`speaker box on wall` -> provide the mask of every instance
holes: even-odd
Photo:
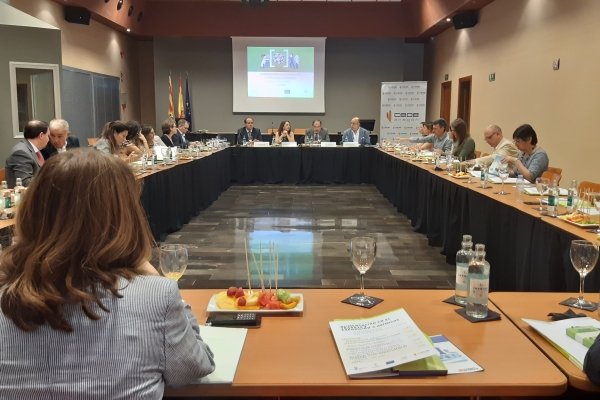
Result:
[[[455,29],[459,29],[470,28],[476,25],[478,22],[479,13],[476,11],[471,11],[467,12],[464,12],[456,15],[452,18],[452,22]]]
[[[64,6],[64,18],[67,22],[81,24],[85,25],[89,25],[90,21],[90,12],[87,8],[72,6]]]

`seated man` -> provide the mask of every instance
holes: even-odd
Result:
[[[244,122],[245,126],[239,129],[238,129],[236,137],[237,144],[242,144],[245,140],[246,142],[255,141],[261,141],[261,133],[260,129],[254,128],[254,121],[252,117],[245,117]]]
[[[328,142],[329,138],[328,130],[321,127],[321,121],[317,119],[312,122],[312,127],[306,130],[305,135],[305,142],[313,141]]]
[[[182,118],[177,121],[177,128],[175,134],[171,137],[173,146],[182,148],[183,150],[189,146],[189,143],[185,136],[185,135],[189,130],[189,123],[186,119]]]
[[[370,144],[370,140],[369,133],[365,128],[360,127],[360,119],[357,117],[353,117],[351,120],[351,127],[345,130],[342,135],[342,142],[353,142],[357,143],[361,145],[366,145]]]
[[[24,128],[24,139],[17,143],[12,149],[5,163],[5,171],[8,188],[14,188],[17,178],[21,178],[23,186],[27,187],[36,173],[44,163],[44,159],[39,149],[45,148],[49,141],[48,124],[42,121],[32,120],[27,123]]]
[[[431,143],[432,145],[433,151],[440,153],[446,153],[450,152],[453,144],[452,139],[450,139],[446,131],[447,127],[447,122],[442,118],[434,121],[432,125],[433,125],[433,135],[401,139],[404,140],[408,140],[412,143]]]
[[[467,163],[488,166],[494,161],[496,155],[509,156],[514,157],[518,156],[518,150],[513,142],[503,137],[502,131],[500,127],[492,124],[487,127],[484,131],[484,139],[489,145],[493,147],[493,152],[489,155],[478,158],[474,160],[467,161]]]
[[[49,124],[49,143],[41,152],[45,160],[61,152],[74,148],[80,147],[79,140],[77,137],[70,135],[69,126],[68,122],[63,119],[52,119]]]

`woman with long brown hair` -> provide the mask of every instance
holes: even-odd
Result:
[[[160,277],[148,261],[152,247],[151,233],[139,201],[140,187],[127,165],[119,159],[94,150],[78,149],[57,155],[48,160],[23,197],[16,220],[16,242],[1,254],[0,263],[0,391],[5,398],[85,398],[90,399],[161,398],[165,386],[190,383],[214,370],[213,354],[200,337],[196,320],[181,299],[176,282]]]
[[[468,132],[466,123],[462,118],[457,118],[450,123],[450,137],[453,141],[453,156],[457,158],[461,161],[470,160],[475,158],[475,142]]]

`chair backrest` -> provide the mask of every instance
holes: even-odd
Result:
[[[277,128],[268,128],[267,133],[269,135],[273,135],[276,131],[277,133]]]
[[[560,174],[547,170],[542,173],[542,178],[546,178],[547,179],[551,182],[556,181],[557,185],[560,184],[560,181],[562,177]]]
[[[87,139],[88,143],[88,146],[92,147],[93,145],[94,147],[97,141],[97,138],[89,138]]]
[[[562,174],[562,168],[552,167],[549,166],[547,169],[547,171],[553,172],[557,174]]]
[[[5,168],[1,168],[0,171],[0,181],[6,180],[5,179]]]
[[[581,181],[579,184],[578,188],[579,196],[581,197],[585,191],[594,192],[599,192],[600,194],[600,183],[598,183],[587,181]]]
[[[293,131],[295,135],[305,135],[306,131],[306,129],[300,128],[295,128]]]

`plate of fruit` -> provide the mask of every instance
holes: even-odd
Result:
[[[291,293],[284,289],[270,289],[246,290],[236,287],[230,287],[227,291],[223,291],[213,295],[210,300],[207,307],[207,312],[214,313],[226,313],[251,312],[268,314],[289,313],[302,313],[304,308],[304,303],[302,294]]]

